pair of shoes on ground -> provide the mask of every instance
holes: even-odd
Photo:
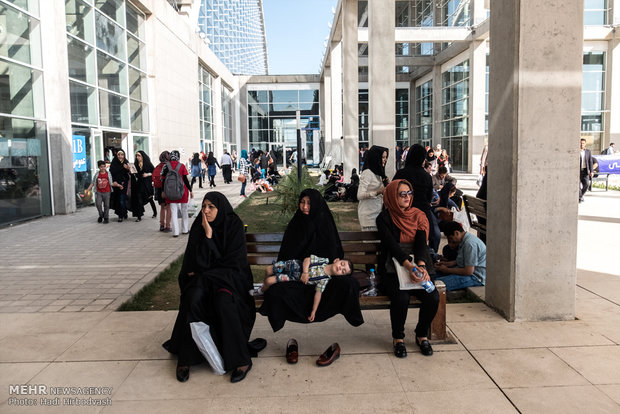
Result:
[[[335,360],[339,358],[341,351],[340,347],[338,343],[334,343],[329,346],[325,352],[319,356],[319,357],[316,361],[316,365],[322,367],[328,366],[332,364]],[[288,341],[286,351],[286,359],[289,364],[296,364],[298,361],[299,353],[299,349],[297,341],[293,338]]]
[[[429,356],[433,355],[433,350],[428,340],[427,339],[420,341],[416,336],[415,340],[416,344],[420,349],[421,353],[425,356]],[[397,342],[393,344],[393,349],[394,355],[398,358],[403,358],[407,357],[407,351],[404,342]]]

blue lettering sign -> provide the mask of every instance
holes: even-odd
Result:
[[[87,171],[86,153],[85,136],[75,135],[72,136],[73,158],[73,166],[74,172],[83,172]]]

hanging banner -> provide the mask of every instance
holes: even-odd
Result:
[[[83,172],[87,171],[86,149],[85,144],[85,136],[77,135],[72,135],[73,161],[73,166],[74,172]]]
[[[599,173],[620,174],[620,154],[615,154],[611,155],[599,155],[594,157],[597,161],[599,165]]]

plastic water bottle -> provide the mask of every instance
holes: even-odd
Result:
[[[421,282],[421,286],[429,293],[433,292],[435,290],[435,286],[432,281],[428,280],[430,281],[425,281]],[[412,270],[418,278],[423,278],[424,276],[423,272],[416,266],[414,266]]]
[[[365,296],[377,296],[378,292],[376,284],[376,277],[375,270],[376,269],[372,268],[369,271],[369,278],[370,286],[368,290],[362,294]]]

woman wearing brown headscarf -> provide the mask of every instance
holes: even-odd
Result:
[[[406,320],[410,295],[414,295],[422,302],[418,323],[415,330],[416,342],[423,355],[430,356],[434,352],[427,338],[431,323],[437,311],[439,302],[439,296],[436,289],[429,293],[423,289],[401,290],[395,268],[393,258],[397,260],[399,264],[409,271],[412,282],[417,283],[431,279],[426,269],[426,265],[432,266],[427,244],[427,236],[429,228],[429,224],[424,212],[412,206],[413,195],[412,188],[407,180],[398,179],[393,181],[387,186],[383,195],[384,209],[377,218],[376,222],[381,241],[381,249],[378,266],[378,273],[381,277],[380,290],[390,297],[390,317],[391,321],[394,352],[395,356],[401,358],[406,357],[407,353],[404,341],[405,334],[404,327]],[[418,278],[413,271],[416,266],[423,274],[423,278]]]

